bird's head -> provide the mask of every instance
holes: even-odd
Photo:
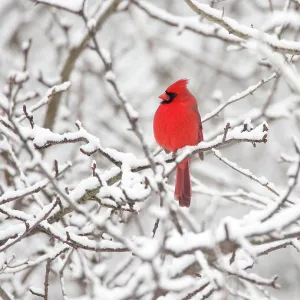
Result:
[[[159,96],[159,98],[163,100],[161,103],[162,104],[167,104],[171,103],[174,99],[178,98],[178,96],[183,96],[186,94],[187,90],[188,79],[180,79],[168,87],[164,93]]]

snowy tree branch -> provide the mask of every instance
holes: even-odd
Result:
[[[133,3],[147,14],[152,18],[159,20],[171,26],[176,27],[180,30],[186,30],[191,31],[206,37],[210,37],[217,38],[223,41],[235,44],[240,42],[240,39],[233,36],[229,34],[225,31],[221,29],[214,26],[211,26],[201,23],[198,18],[182,17],[174,15],[166,11],[161,9],[146,1],[140,0],[134,0]]]
[[[228,17],[224,17],[223,12],[220,10],[215,9],[206,4],[203,4],[195,0],[184,0],[191,9],[199,15],[217,24],[226,29],[229,33],[234,35],[242,39],[247,40],[251,38],[264,41],[276,51],[287,54],[300,55],[300,43],[298,42],[284,40],[280,40],[275,37],[263,32],[245,25],[241,25],[233,19]]]

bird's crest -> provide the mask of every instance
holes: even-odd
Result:
[[[182,79],[181,79],[177,81],[168,87],[166,91],[169,92],[173,93],[180,94],[181,91],[185,90],[189,80],[186,78]]]

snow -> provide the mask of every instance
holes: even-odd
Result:
[[[268,125],[265,121],[251,131],[244,131],[244,126],[239,126],[229,129],[229,130],[226,136],[226,141],[232,141],[230,140],[237,141],[246,140],[259,142],[260,141],[262,142],[263,137],[267,135],[266,129],[268,128]],[[223,134],[216,137],[215,139],[208,142],[203,141],[196,146],[187,146],[177,151],[177,156],[175,162],[178,164],[185,158],[193,153],[197,152],[199,150],[212,149],[223,143],[224,134]],[[167,167],[166,174],[169,174],[174,168],[174,164],[169,164]]]
[[[97,197],[101,199],[103,198],[107,198],[112,197],[116,203],[121,203],[126,200],[122,190],[118,187],[110,186],[104,186],[102,187],[101,187],[100,191],[97,195]]]
[[[162,268],[162,272],[166,274],[166,276],[168,276],[172,278],[176,277],[176,276],[181,274],[183,270],[186,270],[187,268],[197,262],[194,255],[188,254],[189,255],[184,255],[180,257],[176,258],[176,257],[169,258],[165,258],[167,259],[163,269]]]
[[[218,100],[219,100],[219,101],[223,99],[223,95],[222,91],[217,89],[218,90],[214,90],[212,96],[213,99]],[[205,115],[204,119],[206,117]]]
[[[213,247],[214,241],[212,234],[212,233],[206,232],[208,231],[198,234],[197,234],[190,232],[185,233],[181,236],[175,235],[169,237],[166,242],[166,248],[176,254],[187,252],[191,251],[192,249],[201,248],[198,246],[202,245],[200,246],[204,248],[209,248]]]
[[[30,267],[40,264],[40,263],[52,258],[53,259],[60,253],[62,253],[69,249],[69,246],[62,244],[64,245],[59,245],[52,248],[47,248],[48,252],[42,255],[35,259],[30,259],[24,264],[19,264],[21,265],[15,264],[9,268],[8,268],[3,272],[6,273],[14,273],[19,272]]]
[[[82,127],[80,122],[78,120],[76,123],[81,129],[73,133],[68,133],[60,134],[54,133],[48,129],[40,127],[36,125],[31,129],[23,127],[22,130],[24,134],[32,139],[34,144],[38,147],[42,147],[46,146],[50,143],[63,143],[67,141],[77,140],[88,141],[88,143],[80,147],[84,152],[91,153],[101,148],[100,140],[96,137],[90,134]]]
[[[93,31],[94,30],[96,29],[96,25],[97,23],[95,19],[94,18],[90,18],[92,19],[89,19],[87,25],[89,29]]]
[[[300,26],[300,22],[298,14],[294,11],[281,11],[277,10],[272,12],[265,21],[260,28],[261,30],[265,32],[270,30],[278,26],[282,27],[280,26],[287,24],[292,27],[297,28]]]
[[[121,243],[113,242],[115,241],[104,240],[102,239],[99,241],[90,240],[90,239],[84,236],[80,236],[75,234],[71,232],[69,232],[70,239],[75,242],[86,247],[94,249],[102,249],[102,251],[105,251],[106,248],[109,248],[115,250],[119,249],[123,249],[124,247]]]
[[[165,208],[161,207],[154,206],[150,206],[149,209],[150,214],[154,215],[153,216],[162,220],[165,220],[169,217],[168,212]]]
[[[116,75],[110,70],[108,71],[107,71],[105,75],[105,79],[108,81],[112,81],[112,82],[116,80]]]
[[[63,92],[64,91],[68,90],[71,85],[71,82],[70,81],[66,81],[61,84],[55,85],[49,89],[48,90],[46,94],[48,97],[55,93]]]
[[[225,40],[229,41],[233,43],[237,43],[241,41],[239,38],[229,34],[226,30],[222,28],[217,30],[217,26],[201,23],[200,23],[198,17],[184,17],[176,16],[172,14],[165,10],[159,8],[153,5],[149,2],[141,0],[134,2],[147,13],[154,18],[163,20],[167,23],[180,29],[184,29],[197,32],[205,36],[216,35]]]
[[[72,200],[74,202],[76,201],[85,195],[87,191],[91,191],[95,189],[99,188],[99,183],[96,177],[91,177],[83,180],[70,192],[69,196]]]
[[[8,76],[10,80],[17,84],[19,84],[23,83],[29,79],[29,72],[27,71],[19,71],[14,70],[10,71],[10,72]]]
[[[291,67],[290,64],[287,64],[285,58],[280,54],[273,51],[270,47],[263,43],[259,41],[255,40],[250,40],[244,45],[249,49],[251,49],[256,51],[267,57],[271,64],[275,67],[281,71],[282,75],[286,81],[289,86],[295,91],[300,94],[300,85],[299,83],[300,77],[296,69]]]
[[[30,46],[30,42],[27,40],[28,41],[23,41],[21,46],[23,51],[27,51],[28,50]]]
[[[103,57],[107,65],[108,63],[108,65],[111,64],[112,60],[111,62],[111,56],[109,50],[105,49],[106,48],[101,48],[100,50]]]
[[[47,90],[46,95],[45,97],[44,97],[35,104],[30,107],[27,107],[27,111],[30,116],[34,111],[35,111],[41,107],[49,103],[53,94],[59,93],[68,90],[71,84],[72,83],[68,81],[58,85],[55,85]],[[19,123],[27,118],[23,115],[17,119],[18,121]]]
[[[159,241],[154,239],[150,239],[146,237],[134,237],[133,235],[132,240],[128,240],[126,244],[131,249],[134,254],[138,256],[143,260],[149,261],[154,259],[158,253],[161,246]]]
[[[248,118],[244,121],[244,129],[248,131],[249,131],[253,130],[253,126],[251,122],[251,120],[252,119]]]
[[[138,119],[138,115],[139,116],[137,111],[133,108],[131,104],[127,102],[125,105],[126,109],[128,112],[132,120],[134,120],[134,121]]]
[[[159,283],[160,287],[163,289],[171,291],[175,291],[179,292],[183,290],[193,286],[194,285],[194,281],[192,277],[193,276],[181,276],[183,277],[171,279],[167,278],[163,278]]]
[[[268,234],[281,228],[285,227],[299,217],[300,207],[298,204],[296,207],[292,207],[280,212],[271,219],[261,223],[259,219],[262,215],[259,213],[253,214],[243,221],[232,218],[226,218],[214,232],[214,240],[212,237],[212,232],[207,231],[202,233],[195,234],[191,233],[185,233],[181,236],[178,235],[170,237],[167,241],[167,249],[178,254],[192,251],[192,249],[200,248],[205,249],[214,248],[213,243],[226,239],[226,236],[224,230],[224,224],[228,224],[230,240],[235,240],[237,243],[242,245],[244,249],[249,251],[248,253],[252,255],[261,251],[260,247],[252,246],[244,237],[264,234]],[[266,212],[270,209],[266,208]]]
[[[23,211],[17,210],[12,209],[6,206],[1,206],[1,211],[7,215],[11,215],[9,216],[16,218],[14,219],[28,220],[32,217],[30,216],[29,216],[25,213]],[[2,232],[2,234],[7,234],[6,232]],[[24,228],[24,224],[22,224],[22,228]],[[12,230],[14,230],[13,228]]]
[[[39,96],[39,93],[34,91],[30,91],[26,92],[20,100],[19,102],[23,102],[28,99],[32,99]]]
[[[101,277],[108,273],[107,266],[104,264],[99,264],[95,266],[94,270],[93,270],[98,277]]]
[[[37,182],[31,186],[21,189],[19,189],[15,191],[9,191],[5,192],[1,197],[0,195],[0,205],[23,197],[30,194],[35,193],[39,191],[45,187],[49,182],[49,180],[48,179],[44,179],[43,181]]]
[[[223,11],[212,8],[208,5],[199,2],[194,0],[188,0],[198,9],[205,14],[214,19],[227,24],[234,30],[242,34],[248,38],[252,38],[258,40],[264,41],[271,46],[277,48],[281,48],[288,49],[292,51],[299,51],[300,47],[300,42],[290,41],[284,39],[280,39],[280,40],[276,37],[266,33],[264,33],[257,29],[249,27],[245,25],[239,23],[235,20],[231,18],[223,16]]]
[[[216,270],[212,270],[209,265],[202,251],[195,251],[195,257],[202,269],[204,274],[206,275],[210,282],[213,288],[218,288],[216,287],[222,286],[221,281],[221,280],[218,275],[218,271]]]
[[[266,83],[272,79],[275,78],[276,74],[277,73],[273,73],[272,75],[265,79],[259,81],[257,84],[250,86],[245,90],[243,92],[237,93],[231,97],[224,103],[221,104],[215,109],[211,112],[207,114],[202,118],[202,122],[204,122],[219,114],[225,107],[235,102],[243,99],[248,96],[253,94],[253,92],[257,90],[260,86]],[[221,100],[222,95],[216,95],[220,98]]]
[[[145,178],[139,174],[135,172],[131,172],[129,169],[125,168],[122,167],[122,172],[121,187],[129,199],[142,200],[146,199],[150,194],[151,192],[151,188],[145,186]],[[124,166],[124,161],[123,164]]]
[[[57,8],[65,9],[66,10],[75,13],[79,13],[83,8],[84,0],[33,0],[38,3],[45,4],[56,7]]]
[[[266,114],[268,117],[276,119],[283,118],[289,118],[300,102],[300,100],[298,96],[292,94],[286,98],[286,101],[279,102],[274,104],[270,107],[267,109]]]
[[[262,176],[258,178],[258,181],[263,185],[268,185],[269,182],[268,181],[266,177]]]

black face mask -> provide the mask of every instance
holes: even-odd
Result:
[[[164,100],[160,103],[163,104],[168,104],[172,102],[172,101],[177,95],[176,93],[172,93],[167,91],[165,92],[169,97],[169,99],[168,100]]]

